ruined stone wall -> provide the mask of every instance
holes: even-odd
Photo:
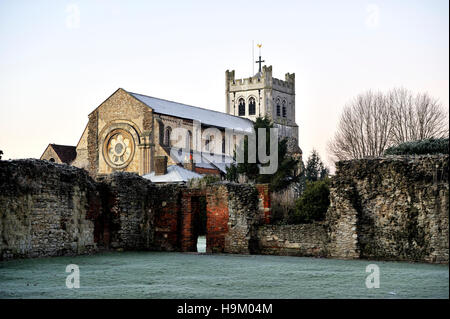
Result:
[[[304,225],[265,225],[270,209],[270,197],[266,186],[221,182],[208,185],[203,189],[194,189],[179,185],[156,185],[134,173],[119,172],[98,177],[97,181],[92,180],[86,171],[75,167],[37,160],[0,161],[0,258],[35,257],[88,253],[101,249],[196,251],[196,233],[193,227],[200,197],[205,197],[207,214],[207,248],[209,252],[216,252],[249,254],[253,253],[341,258],[358,258],[448,263],[448,225],[449,205],[448,156],[395,157],[339,162],[331,184],[330,195],[331,204],[324,222]]]
[[[207,244],[209,252],[252,253],[257,250],[256,227],[261,221],[258,203],[258,192],[254,186],[228,183],[217,183],[202,189],[190,189],[184,186],[174,184],[158,185],[134,173],[122,172],[97,176],[97,180],[93,180],[87,171],[71,166],[61,165],[39,160],[24,160],[20,161],[1,161],[0,172],[1,176],[0,217],[0,248],[1,258],[36,257],[77,254],[105,249],[132,250],[196,251],[196,234],[193,226],[198,214],[199,197],[205,197],[207,213]]]
[[[185,188],[177,185],[153,185],[153,193],[155,194],[153,210],[154,210],[154,224],[155,232],[154,237],[153,250],[172,251],[178,251],[180,246],[179,235],[180,215],[181,209],[180,205],[181,201],[181,191]]]
[[[259,207],[259,197],[257,189],[252,185],[246,184],[224,183],[221,187],[226,187],[228,208],[228,231],[225,237],[225,247],[224,252],[231,253],[236,253],[247,254],[256,253],[258,249],[257,228],[261,223]]]
[[[218,253],[226,252],[226,237],[229,230],[229,224],[230,214],[228,204],[228,196],[229,196],[227,188],[223,185],[218,184],[213,186],[210,186],[207,192],[207,227],[206,225],[207,233],[206,239],[207,241],[207,252]]]
[[[194,188],[190,188],[182,191],[181,207],[180,220],[180,239],[179,239],[181,251],[186,252],[197,252],[197,237],[198,235],[196,227],[196,223],[198,222],[200,206],[199,197],[201,196],[205,197],[206,192],[202,189]],[[209,250],[211,250],[212,244],[211,242],[207,243],[207,248],[209,245]],[[212,237],[212,234],[209,235]],[[207,214],[209,215],[209,211]],[[207,228],[209,227],[207,224]]]
[[[328,231],[330,239],[329,250],[330,257],[347,258],[359,258],[448,263],[449,243],[448,231],[449,199],[448,168],[448,155],[410,157],[401,156],[338,162],[335,176],[332,180],[330,195],[331,204],[327,214]]]
[[[156,185],[134,173],[118,172],[98,178],[103,186],[102,191],[105,212],[108,221],[100,227],[100,231],[109,231],[106,235],[109,239],[104,243],[110,248],[132,250],[177,250],[178,242],[178,235],[177,231],[180,202],[180,188],[176,185]]]
[[[49,161],[31,160],[0,161],[0,259],[69,255],[94,252],[96,248],[94,241],[94,220],[96,215],[101,209],[96,184],[88,175],[86,171],[71,166],[55,164]]]
[[[261,223],[266,224],[270,224],[271,220],[271,195],[269,187],[269,184],[256,184],[255,186],[258,192],[259,202],[258,206],[259,208],[259,212]]]
[[[263,254],[312,257],[326,257],[327,253],[328,237],[326,229],[322,223],[314,223],[312,224],[286,225],[266,225],[258,227],[257,237],[259,241],[258,253]]]
[[[197,197],[205,197],[206,201],[206,248],[208,253],[240,253],[247,254],[257,252],[257,226],[263,222],[259,202],[258,192],[253,185],[247,185],[224,182],[219,182],[200,188],[189,188],[182,190],[182,194],[180,230],[181,251],[196,251],[196,236],[194,228],[198,204]]]

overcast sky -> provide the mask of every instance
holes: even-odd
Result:
[[[252,76],[252,41],[263,44],[262,53],[267,65],[272,65],[275,77],[283,79],[286,72],[296,73],[296,121],[299,126],[299,142],[306,158],[314,147],[327,160],[326,143],[333,136],[342,107],[356,95],[367,90],[385,90],[401,86],[416,92],[427,92],[439,99],[447,109],[449,104],[449,7],[447,0],[399,1],[186,1],[116,1],[112,0],[68,1],[4,1],[0,2],[0,148],[4,153],[3,159],[40,157],[48,143],[76,145],[88,120],[87,115],[119,87],[135,92],[220,111],[225,111],[225,69],[235,69],[237,78]]]

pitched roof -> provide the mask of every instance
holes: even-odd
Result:
[[[189,170],[177,165],[172,165],[167,167],[167,174],[161,175],[155,175],[155,172],[152,172],[143,176],[143,178],[149,179],[153,182],[158,183],[181,182],[186,182],[193,178],[202,178],[202,175]]]
[[[238,131],[249,133],[253,133],[253,122],[247,119],[224,113],[184,104],[135,93],[127,92],[143,103],[153,109],[155,113],[165,114],[181,118],[195,120],[199,121],[203,124],[226,128],[231,128]]]
[[[71,146],[54,144],[50,144],[50,145],[63,163],[70,164],[75,158],[77,154],[76,152],[76,148],[75,146]]]

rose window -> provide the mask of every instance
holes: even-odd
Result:
[[[126,165],[131,159],[133,155],[134,151],[134,144],[132,136],[128,132],[121,130],[115,130],[109,134],[109,138],[107,138],[105,146],[105,154],[110,165],[117,167],[122,167]]]

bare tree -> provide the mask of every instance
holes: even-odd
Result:
[[[392,123],[386,99],[382,93],[374,93],[370,91],[359,95],[350,103],[345,106],[338,125],[338,130],[335,135],[333,140],[328,144],[329,152],[334,156],[333,160],[342,160],[356,158],[361,158],[367,156],[380,156],[388,146],[392,128]]]
[[[391,139],[393,144],[398,144],[406,142],[431,138],[440,138],[447,137],[449,132],[448,127],[448,114],[441,105],[438,100],[431,97],[426,93],[414,95],[408,90],[402,88],[391,90],[387,96],[392,115],[393,127]]]
[[[386,94],[369,92],[358,95],[355,99],[345,106],[339,122],[337,131],[334,137],[328,144],[328,150],[333,160],[342,160],[367,157],[368,156],[381,156],[388,147],[405,142],[430,138],[436,138],[447,137],[449,132],[448,125],[448,114],[442,107],[438,100],[431,97],[427,93],[414,95],[406,89],[394,89]]]

